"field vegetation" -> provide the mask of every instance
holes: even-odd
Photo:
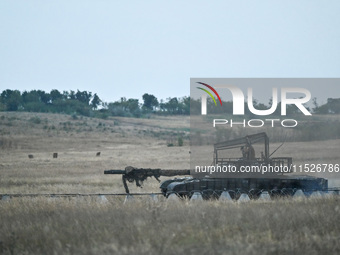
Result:
[[[186,201],[170,202],[160,197],[158,202],[151,201],[149,197],[134,197],[133,201],[123,204],[124,196],[102,198],[96,196],[67,198],[45,197],[4,199],[0,201],[0,254],[191,254],[340,254],[339,197],[292,200],[281,199],[269,202],[252,201],[247,203],[208,201],[203,203]],[[148,168],[179,169],[188,169],[190,164],[189,129],[189,116],[150,116],[150,118],[134,118],[112,117],[104,119],[57,114],[14,112],[0,112],[0,194],[65,193],[124,193],[120,176],[107,176],[102,173],[106,169],[123,169],[129,165]],[[339,163],[338,149],[340,145],[339,139],[312,142],[300,141],[288,141],[277,154],[281,156],[292,156],[296,162],[316,162],[321,161]],[[129,184],[130,192],[158,192],[158,182],[150,179],[144,183],[143,190]],[[325,176],[333,186],[339,186],[339,173]],[[273,150],[280,145],[281,140],[270,145]],[[58,158],[52,158],[53,153],[58,153]]]
[[[340,206],[338,197],[324,200],[316,199],[293,201],[281,200],[269,203],[255,202],[241,204],[216,202],[192,203],[185,201],[174,203],[165,202],[153,203],[144,199],[133,201],[124,205],[121,200],[115,199],[102,203],[94,199],[79,198],[69,199],[39,198],[35,199],[15,199],[9,202],[1,202],[0,210],[1,220],[0,234],[2,243],[0,248],[4,254],[339,254],[340,250],[339,237]]]

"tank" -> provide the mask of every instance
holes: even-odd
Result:
[[[105,170],[104,174],[121,174],[126,193],[130,193],[126,182],[135,182],[137,186],[142,186],[143,181],[150,177],[155,177],[158,181],[161,176],[187,176],[185,177],[170,179],[161,182],[160,187],[161,193],[166,197],[175,194],[180,197],[185,197],[189,198],[198,193],[202,195],[203,199],[219,199],[222,193],[228,192],[229,196],[233,199],[238,199],[243,194],[247,194],[250,199],[259,199],[262,194],[269,194],[271,198],[275,197],[292,196],[298,191],[307,196],[316,191],[328,191],[328,183],[327,179],[310,176],[292,174],[294,170],[292,157],[271,157],[282,145],[280,146],[270,154],[269,149],[269,137],[263,132],[247,136],[214,144],[213,163],[210,169],[228,169],[232,168],[234,172],[211,174],[206,171],[202,172],[196,172],[192,169],[178,170],[170,170],[137,168],[129,166],[122,170]],[[239,157],[230,157],[232,150],[240,153]],[[261,151],[260,156],[256,157],[254,148]],[[241,172],[242,169],[248,169],[250,172]],[[264,167],[268,170],[263,172]]]

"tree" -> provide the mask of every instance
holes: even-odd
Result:
[[[28,92],[26,91],[25,90],[22,94],[23,109],[26,111],[33,112],[46,112],[47,110],[46,104],[42,101],[42,96],[45,96],[41,93],[44,91],[38,90],[32,90]],[[43,99],[46,100],[46,98]]]
[[[7,89],[8,90],[4,90],[1,94],[1,100],[4,105],[6,105],[6,110],[9,111],[15,111],[19,110],[20,107],[22,107],[22,101],[21,92],[17,90],[13,90]]]
[[[71,90],[70,89],[69,97],[71,100],[75,100],[76,98],[75,91]]]
[[[22,94],[22,99],[23,103],[37,102],[41,101],[40,100],[40,97],[37,91],[36,90],[32,90],[28,92],[26,91],[25,90]]]
[[[92,93],[91,92],[83,91],[82,92],[78,90],[77,89],[77,93],[75,95],[77,100],[81,102],[87,104],[85,105],[89,105],[91,97],[92,97]]]
[[[91,102],[91,105],[92,109],[97,109],[101,102],[102,102],[97,94],[95,93]]]
[[[141,116],[141,112],[139,103],[138,99],[131,99],[131,98],[127,100],[125,97],[123,97],[119,100],[121,101],[115,101],[117,102],[107,104],[108,111],[114,116],[123,116],[130,117],[134,116],[135,117],[139,117]]]
[[[201,101],[198,99],[194,100],[196,99],[190,98],[189,113],[194,115],[198,115],[201,114]],[[223,103],[223,107],[225,105],[224,101]]]
[[[338,98],[329,98],[327,99],[327,103],[329,110],[329,112],[335,114],[339,114],[340,112],[340,99]]]
[[[39,93],[40,101],[43,102],[45,104],[49,104],[51,102],[51,98],[50,94],[45,92],[46,91],[38,90],[37,91],[38,95]]]
[[[314,108],[312,108],[313,112],[317,112],[319,106],[317,102],[317,98],[315,96],[312,100],[312,101]]]
[[[184,97],[181,99],[182,109],[182,114],[189,115],[190,113],[190,97]]]
[[[130,112],[134,114],[135,113],[138,111],[139,111],[139,103],[138,99],[133,99],[131,98],[126,101],[126,106],[129,111]]]
[[[64,97],[63,96],[57,89],[53,89],[52,91],[51,89],[50,95],[52,103],[57,102],[55,101],[60,100]]]
[[[159,104],[159,103],[156,97],[153,95],[145,93],[143,96],[143,102],[144,100],[143,107],[144,109],[149,111],[153,111]]]
[[[178,113],[179,107],[178,99],[175,97],[173,98],[168,98],[168,104],[167,102],[166,107],[169,113],[174,114]]]

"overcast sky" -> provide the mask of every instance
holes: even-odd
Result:
[[[124,96],[128,98],[140,98],[145,93],[151,93],[160,99],[190,95],[190,77],[340,77],[340,1],[317,1],[313,0],[297,1],[225,1],[120,1],[78,0],[39,1],[29,0],[17,1],[1,0],[0,5],[0,91],[8,88],[22,90],[41,89],[47,91],[52,89],[65,90],[86,90],[97,94],[105,101],[114,101]],[[322,90],[318,96],[324,98],[334,95]]]

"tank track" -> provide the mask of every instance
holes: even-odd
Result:
[[[332,190],[318,191],[312,190],[290,189],[285,189],[279,190],[252,190],[248,191],[237,190],[219,191],[215,190],[195,191],[163,194],[168,198],[172,195],[175,195],[181,198],[194,199],[200,197],[204,200],[234,200],[236,201],[245,199],[254,200],[271,200],[281,198],[315,198],[328,196],[339,195],[339,190]]]
[[[328,189],[328,182],[326,179],[313,177],[299,176],[282,176],[275,178],[247,178],[249,179],[233,178],[224,179],[210,178],[197,179],[192,177],[186,178],[175,179],[164,181],[160,186],[161,190],[164,196],[168,197],[172,194],[175,194],[180,197],[186,197],[190,199],[193,195],[200,196],[204,199],[218,199],[222,196],[220,195],[228,193],[228,195],[231,199],[238,200],[243,194],[248,196],[248,198],[256,200],[265,196],[267,197],[274,198],[298,196],[298,195],[307,197],[331,193],[333,191]]]

